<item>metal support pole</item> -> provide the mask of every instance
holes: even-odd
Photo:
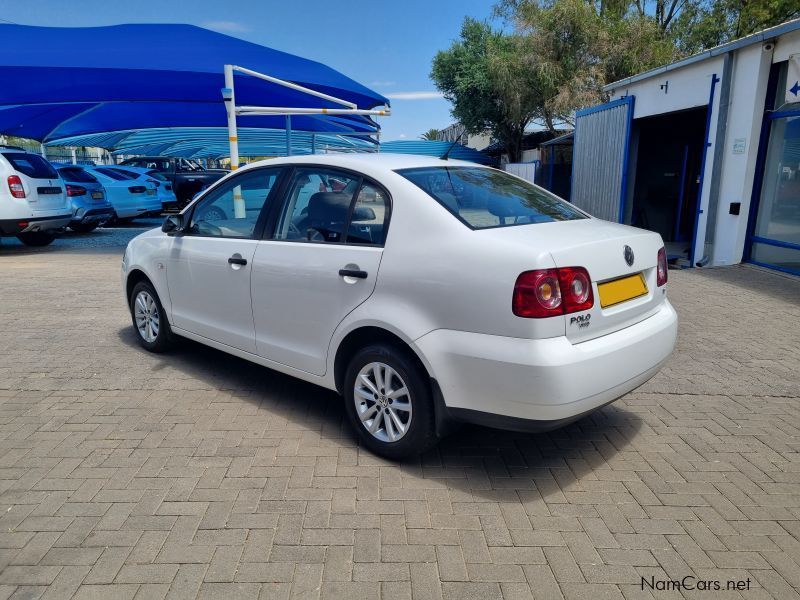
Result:
[[[312,133],[311,136],[311,151],[312,155],[317,153],[316,152],[316,134]]]
[[[222,91],[227,113],[230,150],[230,166],[232,171],[238,169],[239,165],[238,133],[236,121],[236,112],[234,86],[233,65],[224,65],[224,71],[225,89]],[[241,219],[246,218],[246,207],[242,195],[241,186],[237,185],[233,190],[234,218]]]
[[[75,147],[74,146],[71,150],[72,164],[75,165],[77,164],[76,151]]]
[[[223,97],[225,102],[228,120],[228,128],[230,148],[230,164],[231,170],[236,170],[239,165],[238,138],[236,119],[236,112],[234,86],[234,74],[232,65],[224,65],[224,72],[225,89],[223,91]]]
[[[41,152],[41,156],[45,159],[47,158],[46,156],[46,152],[45,147],[43,143],[40,143]]]
[[[287,156],[292,156],[291,134],[292,136],[291,121],[291,116],[287,114],[285,118],[286,120],[286,142]]]

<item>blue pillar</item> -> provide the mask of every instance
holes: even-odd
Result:
[[[315,142],[316,144],[316,138],[314,133],[312,133],[311,136],[311,152],[312,154],[316,154],[316,147]]]

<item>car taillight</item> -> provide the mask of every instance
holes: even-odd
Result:
[[[86,195],[87,191],[85,187],[71,185],[67,184],[66,187],[68,197],[72,197]]]
[[[9,190],[11,194],[14,198],[23,199],[26,197],[26,194],[21,180],[19,176],[15,175],[10,175],[7,179]]]
[[[128,188],[129,192],[133,194],[138,194],[145,193],[146,189],[144,186],[132,186]]]
[[[524,272],[518,276],[514,289],[512,303],[512,311],[517,316],[528,318],[543,318],[566,314],[590,309],[593,305],[593,296],[590,278],[586,269],[579,267],[566,267],[557,269],[547,269]]]
[[[663,246],[658,252],[657,261],[657,285],[658,287],[662,286],[666,284],[668,279],[668,268],[665,249]]]

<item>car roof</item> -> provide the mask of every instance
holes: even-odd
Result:
[[[416,155],[385,153],[361,153],[323,154],[283,157],[253,162],[241,167],[240,171],[262,166],[293,164],[310,164],[344,168],[355,170],[368,169],[372,171],[380,171],[391,172],[399,169],[429,167],[448,167],[461,166],[486,168],[482,165],[466,161],[451,159],[443,160],[437,157]]]

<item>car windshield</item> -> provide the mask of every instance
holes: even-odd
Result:
[[[409,180],[437,201],[467,226],[473,229],[481,229],[557,221],[582,219],[587,217],[567,202],[521,179],[494,169],[478,167],[437,167],[399,169],[397,173]]]
[[[38,155],[26,153],[2,153],[3,157],[10,162],[15,170],[29,177],[36,179],[54,179],[58,178],[58,174],[51,164]]]
[[[66,181],[78,183],[97,183],[97,179],[91,174],[80,168],[61,168],[57,170],[62,177]]]

